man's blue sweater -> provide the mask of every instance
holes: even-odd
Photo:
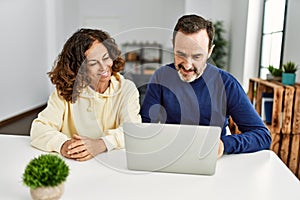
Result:
[[[173,63],[159,68],[154,74],[149,82],[141,110],[141,114],[143,122],[178,124],[209,125],[222,127],[221,138],[224,144],[224,153],[231,153],[252,152],[264,149],[270,148],[271,138],[270,133],[253,107],[242,87],[234,77],[225,71],[218,68],[208,63],[204,72],[201,77],[190,83],[185,82],[181,80],[177,72]],[[226,127],[228,124],[229,115],[237,125],[242,134],[236,134],[226,135]]]

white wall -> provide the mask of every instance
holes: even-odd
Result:
[[[299,11],[300,5],[300,1],[296,0],[289,0],[288,3],[288,9],[287,14],[288,12],[287,18],[286,31],[284,49],[284,54],[283,63],[287,62],[291,60],[298,64],[298,70],[296,74],[296,82],[300,82],[300,41],[299,37],[300,29],[299,22],[300,16]]]
[[[241,83],[243,82],[244,64],[245,55],[246,35],[247,26],[248,4],[248,0],[242,0],[244,1],[237,0],[233,0],[232,4],[231,21],[231,25],[230,46],[230,63],[229,70],[240,82]]]
[[[165,47],[171,47],[171,35],[173,27],[177,19],[184,12],[184,0],[154,0],[150,1],[132,0],[123,1],[115,0],[106,1],[100,0],[64,0],[64,7],[67,9],[64,16],[65,20],[65,34],[68,35],[72,33],[77,29],[81,27],[89,27],[102,29],[108,31],[116,40],[119,45],[126,42],[137,41],[135,42],[145,41],[162,43]]]
[[[46,20],[46,6],[45,1],[35,0],[2,0],[0,3],[0,25],[1,29],[0,38],[0,56],[1,60],[0,73],[0,89],[1,93],[0,104],[0,121],[12,116],[16,115],[45,103],[49,93],[46,72],[48,68],[47,45]]]
[[[245,48],[245,54],[243,68],[242,84],[244,88],[245,91],[248,91],[249,79],[250,78],[259,76],[258,75],[259,67],[260,49],[261,33],[262,27],[263,7],[263,1],[250,0],[249,3],[248,8],[250,12],[248,12],[247,23],[246,35]]]
[[[47,72],[49,72],[52,68],[54,64],[54,62],[58,55],[61,50],[62,46],[64,43],[66,38],[63,27],[64,27],[64,19],[63,14],[65,11],[63,1],[59,0],[44,0],[46,4],[46,30],[47,38],[46,42],[47,52]],[[49,91],[48,95],[54,90],[55,86],[51,83],[49,79],[47,80],[48,84]]]

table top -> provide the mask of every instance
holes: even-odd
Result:
[[[265,150],[253,153],[229,155],[225,155],[217,161],[216,173],[212,176],[179,174],[169,173],[147,172],[129,171],[126,166],[126,156],[124,150],[117,150],[102,154],[88,161],[81,162],[65,159],[70,168],[70,173],[65,184],[65,191],[61,200],[94,199],[123,199],[121,200],[148,199],[203,199],[258,200],[280,200],[284,199],[293,200],[300,200],[300,182],[283,163],[274,152]],[[30,146],[30,137],[24,136],[0,135],[1,168],[0,173],[0,195],[1,199],[31,199],[29,189],[22,182],[22,176],[26,166],[31,159],[45,153]]]

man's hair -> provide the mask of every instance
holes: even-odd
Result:
[[[178,20],[173,32],[173,46],[174,44],[176,35],[178,31],[182,32],[185,34],[191,34],[199,32],[201,30],[205,29],[207,32],[209,39],[209,50],[213,45],[213,41],[215,32],[214,27],[212,22],[201,17],[201,16],[196,15],[192,14],[194,15],[185,15],[178,19]]]

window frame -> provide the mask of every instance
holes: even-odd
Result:
[[[267,36],[272,36],[272,34],[278,33],[282,33],[282,36],[280,54],[279,68],[282,69],[283,59],[284,54],[285,36],[286,28],[287,14],[288,0],[285,0],[285,5],[283,19],[283,26],[281,31],[276,31],[268,33],[264,33],[264,26],[266,22],[265,20],[266,6],[266,2],[269,1],[273,1],[271,0],[264,0],[263,7],[262,23],[260,47],[259,66],[258,73],[258,77],[261,78],[262,78],[261,70],[264,68],[267,68],[270,64],[270,59],[269,61],[269,65],[267,66],[262,66],[263,54],[263,49],[264,37]],[[270,54],[271,50],[269,50],[269,52]],[[278,67],[274,66],[275,67],[277,68]]]

